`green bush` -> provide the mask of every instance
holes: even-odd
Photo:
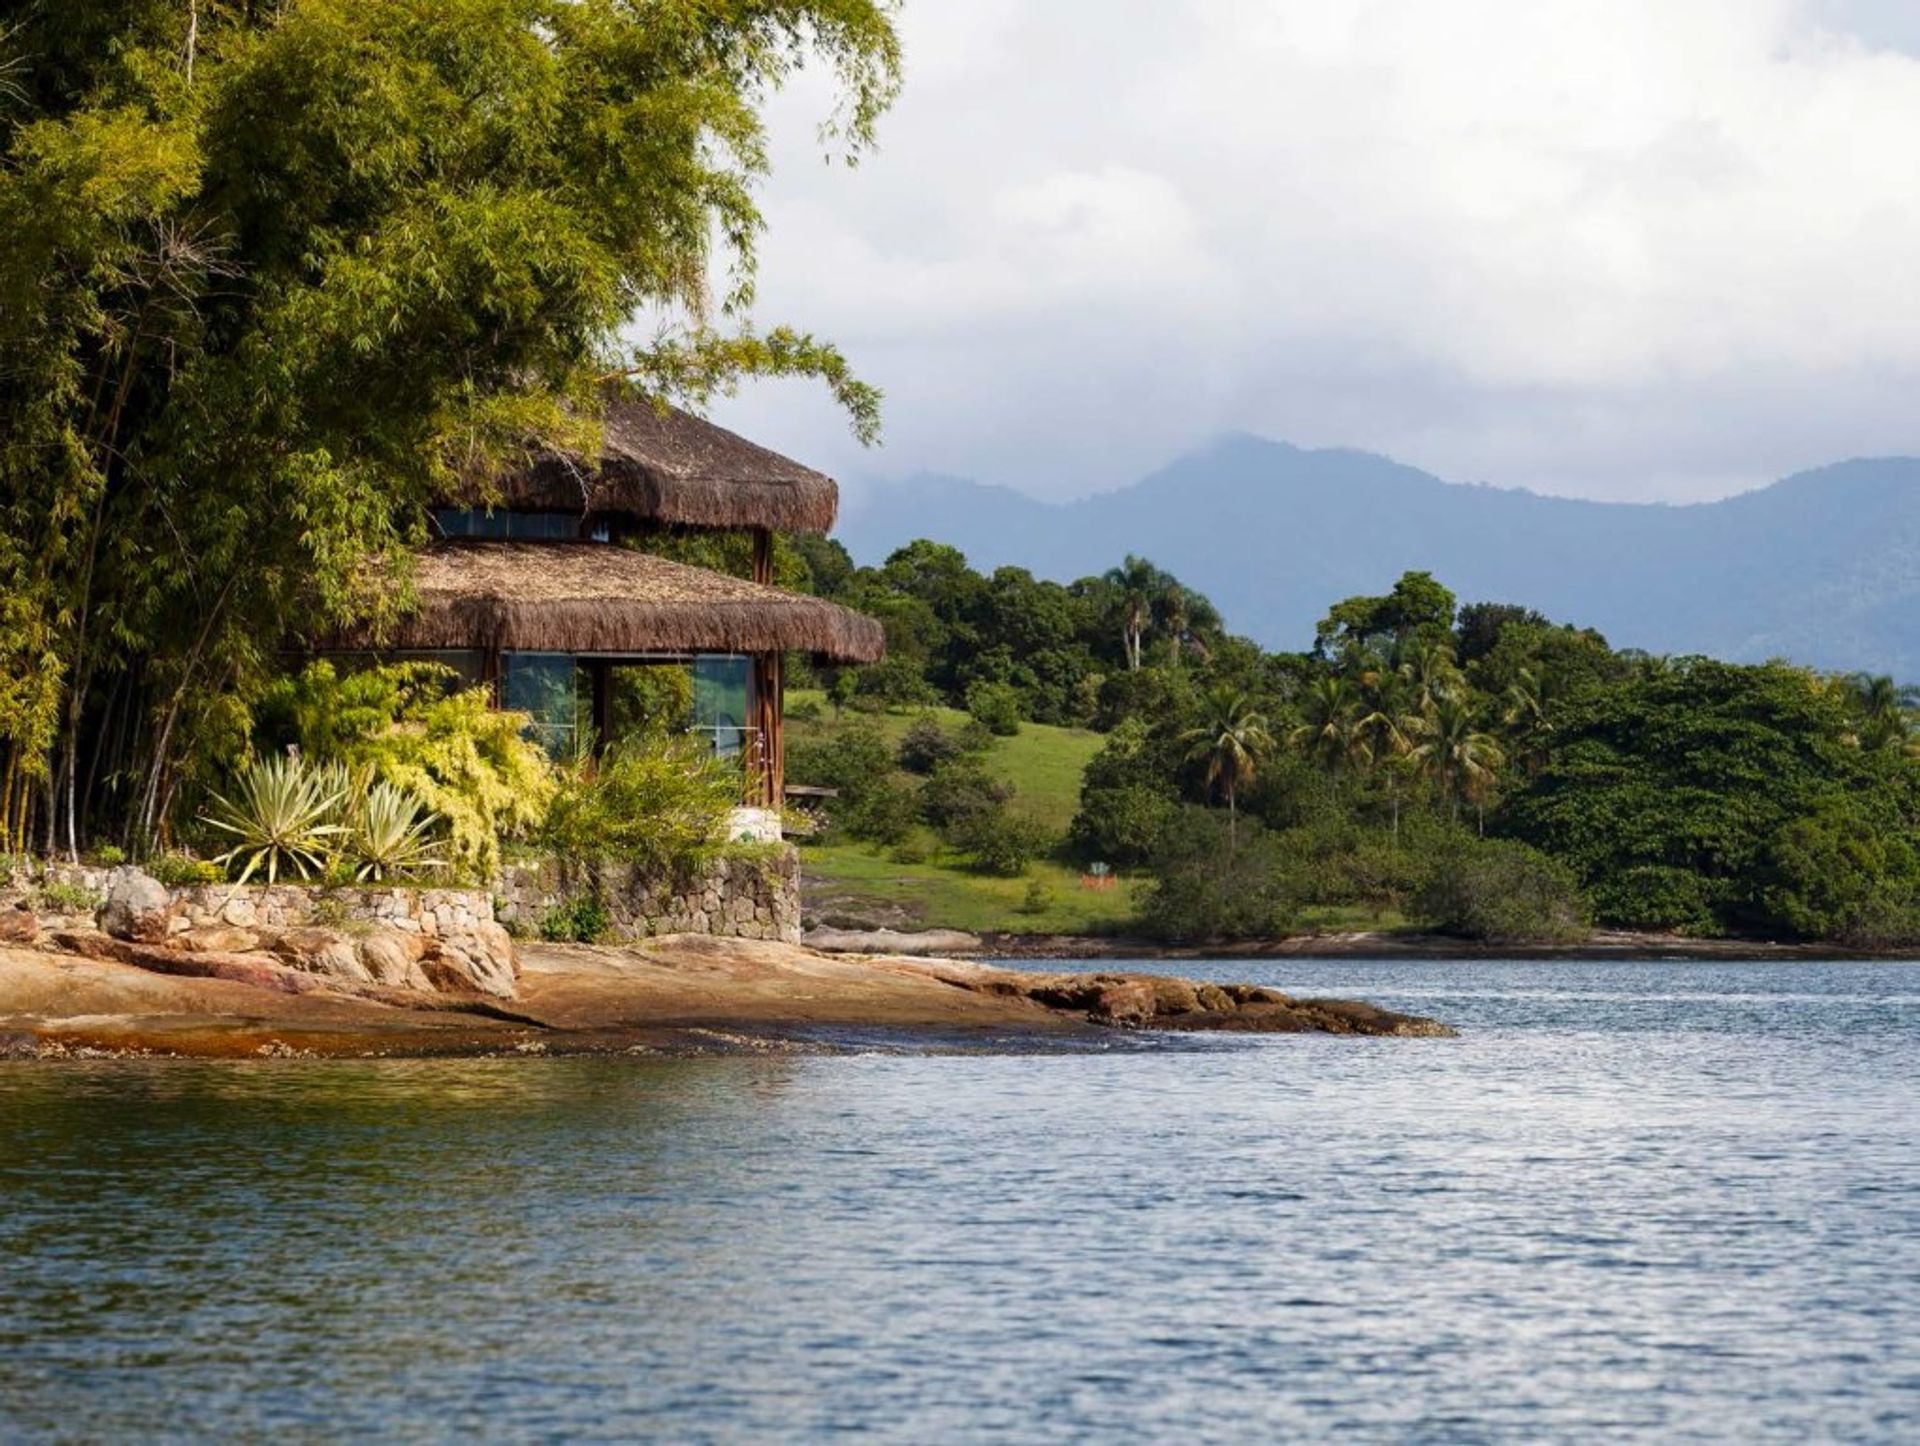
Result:
[[[145,871],[158,882],[167,887],[186,887],[203,886],[220,883],[224,876],[222,869],[214,863],[174,851],[156,856],[144,864]]]
[[[456,674],[439,664],[393,664],[340,675],[327,661],[318,661],[274,685],[259,709],[258,737],[272,752],[294,743],[309,760],[366,770],[406,791],[446,822],[448,865],[469,878],[490,878],[499,869],[502,842],[532,837],[541,826],[557,786],[556,770],[544,750],[525,735],[526,716],[493,709],[490,692],[482,687],[455,689]]]
[[[1021,698],[1018,691],[1011,684],[979,682],[968,688],[966,695],[966,710],[972,719],[980,724],[996,737],[1009,737],[1019,734],[1022,718]]]
[[[1286,857],[1277,840],[1252,819],[1239,821],[1237,844],[1230,843],[1227,819],[1216,811],[1190,806],[1177,814],[1151,863],[1154,882],[1142,898],[1137,925],[1150,936],[1180,944],[1271,938],[1286,935],[1297,921],[1299,903],[1288,877]]]
[[[1567,867],[1523,843],[1489,839],[1452,849],[1435,858],[1429,877],[1414,901],[1415,912],[1439,932],[1488,943],[1511,944],[1571,942],[1587,933],[1587,913],[1574,876]]]
[[[1636,865],[1601,877],[1592,885],[1591,894],[1596,916],[1610,925],[1628,929],[1667,930],[1709,938],[1724,932],[1719,917],[1721,891],[1709,880],[1691,869],[1658,865]]]
[[[111,844],[99,847],[95,852],[95,860],[99,865],[110,868],[117,867],[127,862],[126,850]]]
[[[622,860],[655,870],[686,871],[712,855],[724,844],[727,818],[740,799],[741,777],[735,765],[715,755],[702,741],[682,735],[635,738],[609,748],[598,760],[586,759],[572,768],[548,810],[541,841],[564,858],[580,860]]]
[[[605,937],[610,927],[610,916],[599,896],[589,893],[577,895],[548,910],[540,922],[539,930],[541,938],[549,942],[594,943]]]
[[[1136,865],[1155,855],[1180,808],[1169,789],[1129,782],[1116,786],[1083,790],[1080,809],[1075,818],[1072,837],[1077,848],[1089,858],[1126,866]]]
[[[839,831],[854,839],[884,845],[897,845],[909,836],[919,819],[920,807],[918,791],[907,785],[884,776],[861,789],[852,806],[841,810],[838,816]]]
[[[1006,805],[1014,795],[1011,786],[993,777],[978,760],[964,759],[938,767],[920,793],[920,811],[926,822],[944,832],[964,826],[974,818],[995,813]]]
[[[1017,912],[1027,916],[1036,916],[1045,914],[1054,906],[1056,899],[1054,892],[1043,880],[1035,879],[1029,882],[1021,903],[1017,907]]]
[[[1831,940],[1861,947],[1890,947],[1920,939],[1920,909],[1915,908],[1920,869],[1913,850],[1901,837],[1885,835],[1843,808],[1834,808],[1794,821],[1774,840],[1761,899],[1764,927],[1806,939]]]
[[[958,759],[965,752],[959,742],[945,731],[931,714],[923,714],[911,724],[902,737],[896,755],[900,767],[914,774],[929,775],[942,764]]]
[[[94,913],[100,906],[103,900],[96,892],[81,885],[59,882],[49,882],[37,890],[40,906],[50,912],[73,915]]]
[[[1035,821],[997,806],[989,810],[971,814],[947,830],[948,841],[966,856],[970,867],[979,872],[1005,877],[1017,877],[1025,873],[1037,857],[1046,851],[1053,841],[1045,828]]]

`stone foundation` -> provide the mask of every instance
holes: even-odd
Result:
[[[801,931],[798,854],[788,845],[747,856],[723,857],[685,878],[664,877],[626,864],[587,865],[554,861],[508,866],[499,880],[494,904],[500,921],[520,933],[538,933],[549,913],[582,897],[597,897],[607,912],[609,933],[625,941],[676,933],[800,943]]]
[[[795,943],[802,941],[798,855],[790,845],[771,845],[746,854],[719,858],[686,878],[663,877],[628,864],[587,865],[550,860],[508,866],[491,889],[375,886],[321,887],[306,885],[196,885],[167,888],[171,936],[221,928],[278,932],[310,928],[392,930],[452,944],[498,923],[512,932],[537,936],[549,912],[586,895],[601,899],[612,938],[630,940],[678,933]],[[41,929],[91,928],[112,887],[114,868],[55,863],[16,873],[0,885],[0,911],[21,907],[35,912]],[[45,898],[47,885],[58,885],[63,905],[55,908]]]

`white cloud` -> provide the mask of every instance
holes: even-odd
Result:
[[[820,166],[811,130],[823,103],[813,80],[781,98],[759,314],[830,334],[889,395],[887,449],[859,455],[821,400],[792,387],[761,389],[727,408],[727,419],[846,473],[942,470],[1058,493],[1123,483],[1228,426],[1314,443],[1371,446],[1460,477],[1619,497],[1708,495],[1847,454],[1920,448],[1920,423],[1907,400],[1920,369],[1920,174],[1909,154],[1920,125],[1920,61],[1895,48],[1908,34],[1888,0],[919,0],[907,0],[908,85],[875,157],[855,171]]]

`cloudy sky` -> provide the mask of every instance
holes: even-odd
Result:
[[[1122,485],[1227,431],[1378,450],[1453,478],[1610,499],[1698,500],[1847,456],[1920,451],[1920,3],[1910,0],[935,0],[904,0],[907,88],[872,157],[856,170],[826,166],[814,134],[826,91],[806,80],[779,97],[758,319],[788,321],[834,338],[888,395],[885,446],[862,452],[815,389],[762,385],[720,409],[722,420],[861,483],[941,471],[1061,497]]]

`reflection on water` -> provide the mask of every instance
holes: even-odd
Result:
[[[851,1427],[910,1441],[962,1435],[1241,1438],[1336,1430],[1417,1439],[1607,1435],[1895,1439],[1920,1431],[1920,989],[1904,965],[1236,964],[1179,968],[1438,1014],[1468,1031],[1459,1042],[1282,1038],[1081,1054],[711,1060],[0,1064],[0,1437],[95,1439],[126,1435],[781,1437]]]

